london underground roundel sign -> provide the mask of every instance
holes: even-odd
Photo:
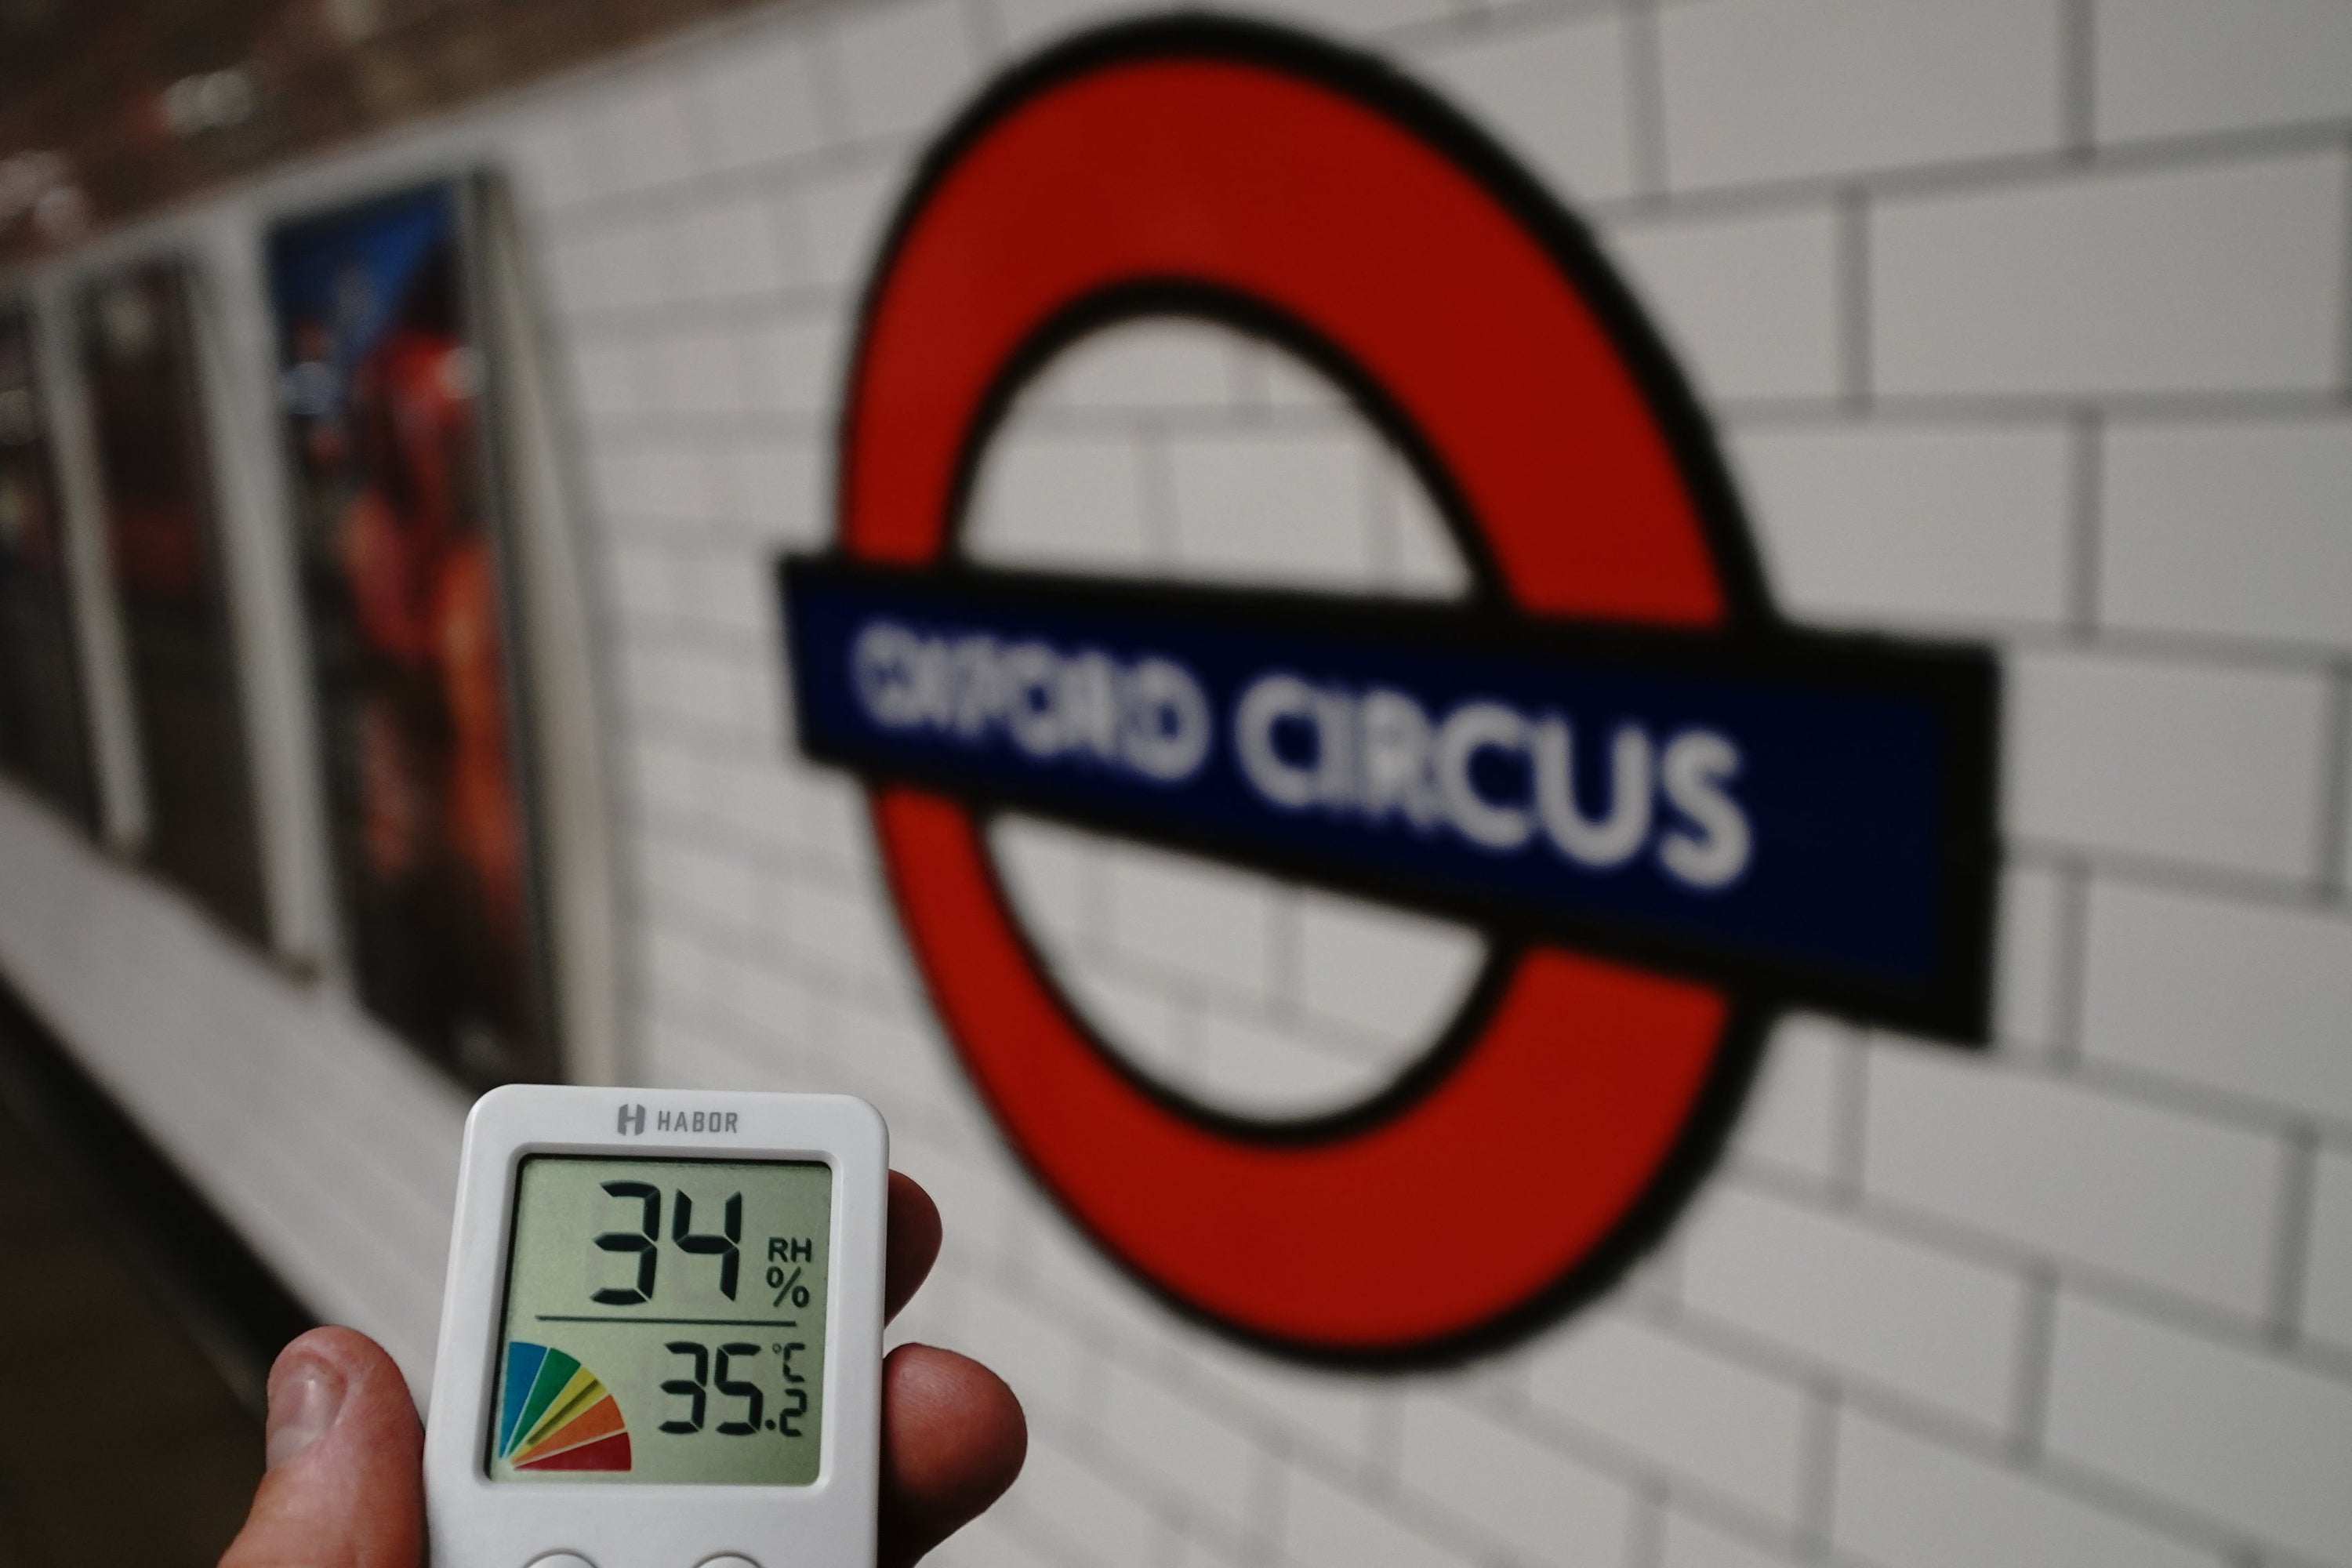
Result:
[[[1088,33],[1003,78],[931,151],[871,279],[843,415],[835,546],[782,564],[787,645],[802,747],[863,775],[902,923],[949,1033],[986,1102],[1036,1176],[1100,1245],[1168,1299],[1228,1331],[1306,1356],[1358,1362],[1442,1360],[1521,1330],[1603,1288],[1668,1222],[1721,1145],[1775,1010],[1801,1003],[1960,1042],[1982,1037],[1990,865],[1995,671],[1979,651],[1801,633],[1773,616],[1708,431],[1670,361],[1574,219],[1475,127],[1377,62],[1275,28],[1193,18]],[[1436,606],[995,573],[961,556],[957,531],[977,462],[1015,391],[1060,348],[1112,321],[1166,313],[1212,319],[1274,340],[1332,374],[1416,466],[1474,568],[1471,602]],[[1003,807],[1055,816],[1480,924],[1494,957],[1451,1028],[1391,1086],[1343,1114],[1254,1122],[1192,1102],[1135,1072],[1091,1033],[1023,930],[993,870],[982,824]]]

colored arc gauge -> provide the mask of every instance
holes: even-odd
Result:
[[[509,1346],[503,1377],[503,1393],[497,1455],[520,1470],[626,1472],[632,1466],[630,1437],[617,1400],[593,1372],[560,1349],[518,1341]]]
[[[782,562],[782,622],[801,749],[863,777],[898,919],[961,1063],[1026,1166],[1100,1247],[1177,1308],[1248,1342],[1307,1359],[1366,1365],[1447,1362],[1525,1332],[1605,1289],[1663,1233],[1713,1163],[1743,1101],[1771,1019],[1799,1005],[1964,1045],[1985,1035],[1999,673],[1984,648],[1804,631],[1776,614],[1714,435],[1669,353],[1576,217],[1482,129],[1384,63],[1281,27],[1195,16],[1127,23],[1078,35],[999,78],[929,151],[875,264],[844,401],[833,547]],[[1449,605],[996,571],[967,557],[959,540],[979,463],[1018,393],[1058,352],[1108,325],[1171,315],[1206,320],[1271,341],[1329,375],[1414,468],[1470,566],[1469,601]],[[1002,809],[1036,814],[1475,925],[1487,935],[1488,969],[1423,1058],[1360,1105],[1307,1121],[1254,1121],[1197,1102],[1138,1071],[1095,1032],[1007,898],[984,829]]]

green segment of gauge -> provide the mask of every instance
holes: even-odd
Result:
[[[495,1481],[761,1485],[808,1485],[819,1475],[832,1169],[820,1162],[583,1158],[548,1155],[526,1157],[519,1166],[485,1472]]]

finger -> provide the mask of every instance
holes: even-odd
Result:
[[[1020,1405],[1009,1387],[984,1365],[953,1352],[911,1343],[891,1352],[884,1366],[880,1568],[906,1568],[996,1500],[1017,1477],[1026,1454],[1026,1424]]]
[[[407,1384],[388,1355],[369,1338],[347,1328],[323,1328],[301,1335],[281,1352],[270,1373],[266,1445],[268,1469],[243,1530],[221,1561],[221,1568],[418,1568],[423,1556],[422,1431]]]
[[[893,1170],[888,1180],[886,1254],[885,1320],[895,1317],[927,1277],[941,1246],[942,1224],[935,1205],[922,1187],[909,1177]]]

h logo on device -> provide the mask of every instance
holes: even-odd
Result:
[[[641,1135],[645,1131],[646,1110],[642,1104],[627,1104],[619,1109],[616,1121],[616,1129],[620,1133],[627,1135]]]

